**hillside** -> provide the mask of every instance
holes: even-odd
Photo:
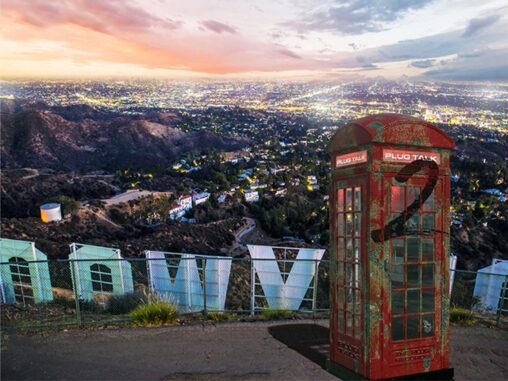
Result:
[[[234,137],[223,137],[209,131],[185,132],[178,128],[180,120],[178,116],[168,113],[151,113],[143,115],[123,115],[95,110],[89,106],[49,107],[41,103],[29,103],[4,99],[1,103],[1,168],[49,168],[62,171],[82,171],[113,170],[125,167],[144,167],[156,164],[168,164],[181,154],[193,151],[213,150],[226,151],[239,149],[249,144],[249,139]]]

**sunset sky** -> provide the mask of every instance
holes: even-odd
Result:
[[[0,77],[5,78],[19,77],[80,78],[126,76],[184,78],[337,78],[382,76],[396,78],[405,75],[434,79],[508,81],[508,8],[506,0],[450,0],[446,1],[406,0],[291,1],[195,0],[173,1],[157,0],[2,0],[0,14]]]

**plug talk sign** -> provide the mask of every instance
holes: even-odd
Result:
[[[440,156],[438,153],[430,152],[408,151],[404,150],[383,149],[383,161],[404,164],[408,164],[413,162],[417,160],[429,161],[433,161],[439,165],[440,163]]]

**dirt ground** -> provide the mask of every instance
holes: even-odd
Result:
[[[74,330],[27,336],[3,335],[1,374],[3,380],[53,380],[68,379],[107,380],[293,380],[332,380],[337,379],[323,369],[327,348],[327,320],[302,320],[248,323],[240,322],[201,326],[179,326],[160,328],[130,328]],[[451,326],[451,343],[452,365],[455,369],[455,380],[508,380],[508,331],[482,326],[467,327]],[[276,333],[293,329],[294,335],[283,335]]]

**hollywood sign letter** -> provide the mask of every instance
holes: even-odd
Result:
[[[315,274],[316,264],[321,260],[325,250],[321,249],[307,249],[303,248],[297,249],[298,253],[290,272],[284,283],[272,246],[247,245],[252,259],[253,265],[258,277],[269,307],[273,309],[277,308],[281,308],[298,311]]]
[[[179,261],[175,276],[171,277],[166,257],[168,253],[157,251],[145,251],[150,285],[150,290],[178,304],[181,310],[190,311],[199,311],[204,309],[204,291],[196,259],[206,259],[206,267],[204,277],[206,281],[206,303],[207,309],[221,311],[225,309],[225,302],[231,266],[231,257],[203,256],[198,256],[191,254],[170,254]]]

